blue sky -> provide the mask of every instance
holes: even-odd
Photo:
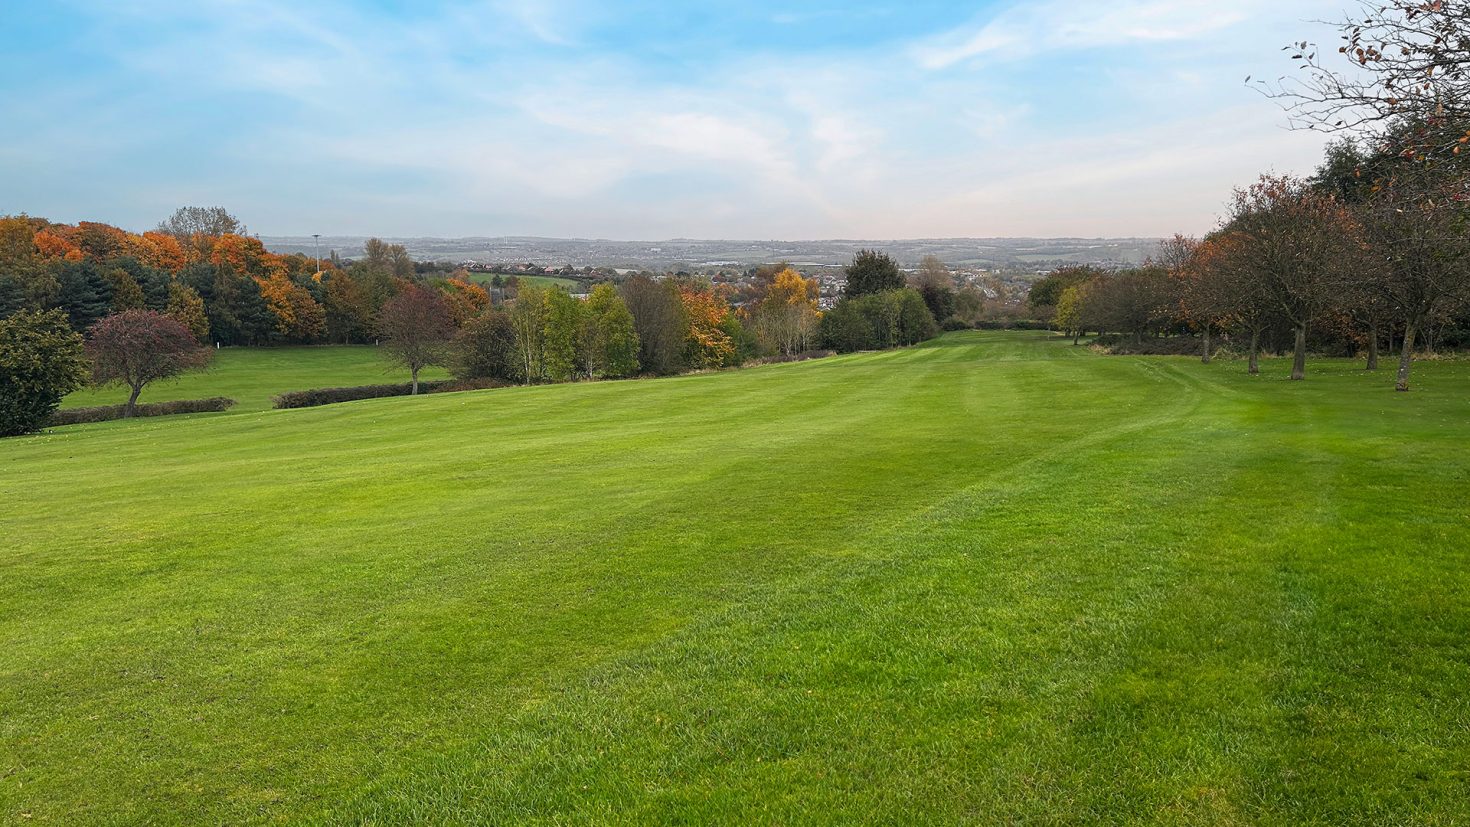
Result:
[[[1285,130],[1279,108],[1242,85],[1246,74],[1274,77],[1290,70],[1279,48],[1288,39],[1333,37],[1316,19],[1339,18],[1344,0],[933,2],[689,3],[506,0],[502,2],[56,0],[8,4],[0,39],[0,211],[149,228],[180,204],[225,205],[261,234],[536,235],[634,239],[1157,235],[1208,230],[1230,191],[1262,171],[1309,172],[1319,155],[1322,136]]]

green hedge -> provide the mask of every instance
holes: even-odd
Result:
[[[235,400],[223,397],[139,404],[134,407],[133,418],[193,413],[222,412],[235,405]],[[61,409],[53,413],[48,423],[51,427],[125,419],[126,405],[101,406]]]
[[[283,393],[273,397],[275,408],[280,409],[311,407],[366,399],[407,396],[412,394],[412,383],[313,389]],[[449,379],[445,380],[420,381],[418,393],[423,394],[506,387],[509,383],[499,380],[460,380]]]

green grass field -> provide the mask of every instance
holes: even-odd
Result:
[[[207,370],[152,384],[144,388],[140,402],[157,402],[225,396],[235,399],[239,405],[231,411],[254,411],[270,409],[273,395],[288,391],[318,388],[409,382],[408,371],[385,360],[381,351],[372,346],[315,346],[268,348],[228,348],[217,351],[215,360]],[[88,388],[74,392],[63,399],[62,408],[125,403],[128,393],[125,387],[114,386],[105,388]],[[440,368],[426,368],[419,376],[424,380],[445,378],[448,374]]]
[[[1470,364],[1423,363],[1409,395],[1347,361],[1313,361],[1307,383],[1286,383],[1284,359],[1248,378],[1241,363],[1101,356],[1042,333],[958,333],[914,349],[659,380],[564,385],[366,401],[311,409],[84,425],[0,442],[0,818],[18,823],[897,823],[1458,824],[1470,816]]]
[[[520,283],[544,288],[549,287],[578,288],[584,283],[568,278],[551,276],[517,275]],[[497,274],[477,272],[470,274],[470,280],[483,285],[488,285]],[[501,274],[502,279],[509,279],[509,275]]]

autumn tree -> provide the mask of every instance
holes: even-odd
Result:
[[[1292,380],[1304,379],[1309,326],[1342,299],[1352,284],[1355,258],[1360,255],[1359,227],[1346,207],[1334,195],[1316,190],[1297,179],[1265,175],[1255,184],[1235,192],[1228,224],[1243,246],[1241,260],[1249,276],[1257,281],[1260,295],[1292,326],[1295,335]]]
[[[1086,299],[1089,315],[1100,325],[1112,330],[1130,334],[1135,344],[1141,344],[1144,334],[1155,334],[1172,319],[1177,300],[1175,286],[1164,268],[1154,263],[1112,274],[1090,281]]]
[[[178,281],[170,283],[166,314],[188,328],[197,341],[204,343],[209,341],[210,329],[204,302],[197,291],[188,285]]]
[[[1467,224],[1465,215],[1459,210],[1445,209],[1435,198],[1410,195],[1403,188],[1381,192],[1367,209],[1364,225],[1371,258],[1377,277],[1369,287],[1380,301],[1403,328],[1402,340],[1395,387],[1399,391],[1409,391],[1414,348],[1418,337],[1436,314],[1463,308],[1470,299],[1470,247],[1463,239]],[[1453,195],[1446,193],[1438,197],[1448,199]]]
[[[91,364],[93,382],[98,385],[121,384],[130,390],[123,417],[130,417],[134,414],[138,397],[146,384],[205,367],[212,356],[211,351],[201,346],[190,330],[178,321],[162,313],[149,310],[127,310],[101,319],[90,329],[86,343],[86,352]]]
[[[454,325],[444,300],[437,292],[417,285],[409,285],[383,305],[378,324],[384,339],[383,347],[390,359],[408,368],[411,372],[412,394],[418,394],[419,374],[424,367],[443,363],[446,356],[447,346],[454,333]]]
[[[734,340],[724,326],[731,312],[728,302],[709,288],[691,284],[679,285],[679,294],[688,323],[686,350],[688,363],[697,368],[709,368],[727,365],[736,351]]]
[[[817,308],[817,282],[803,278],[793,269],[788,267],[775,275],[761,300],[751,311],[750,316],[756,335],[763,346],[770,351],[788,355],[808,350],[816,334],[819,316]]]
[[[65,314],[57,310],[43,311],[22,311],[0,320],[0,437],[32,432],[44,427],[64,396],[84,383],[88,375],[82,336],[72,330]]]

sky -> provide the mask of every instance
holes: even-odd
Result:
[[[1034,236],[1159,236],[1210,230],[1231,192],[1264,171],[1310,173],[1320,156],[1324,136],[1287,130],[1280,108],[1243,81],[1289,73],[1285,41],[1336,38],[1319,20],[1341,18],[1346,0],[1033,0],[1029,2],[598,2],[594,0],[496,0],[434,3],[405,0],[52,0],[7,4],[0,30],[0,214],[24,212],[58,221],[99,220],[142,231],[183,205],[224,205],[260,235],[539,236],[625,239],[706,238],[791,239]]]

